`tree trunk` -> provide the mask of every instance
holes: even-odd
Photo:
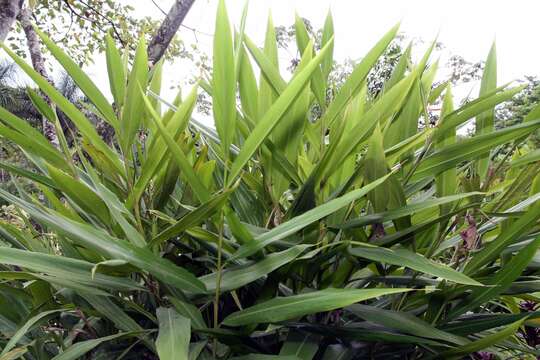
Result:
[[[41,51],[39,39],[33,27],[31,20],[32,13],[30,8],[23,8],[20,12],[18,17],[26,37],[31,60],[34,70],[37,72],[54,86],[54,84],[48,76],[45,65],[45,62]],[[55,126],[44,117],[42,119],[42,130],[44,135],[53,145],[57,147],[59,146],[59,142]],[[42,94],[49,105],[51,105],[51,101],[43,92]]]
[[[0,43],[6,40],[7,35],[10,31],[21,9],[22,5],[22,0],[0,0]]]
[[[161,59],[175,34],[177,32],[185,17],[189,11],[195,0],[175,0],[175,1],[169,12],[159,28],[154,35],[147,49],[149,62],[152,66]]]

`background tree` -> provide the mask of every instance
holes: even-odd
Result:
[[[58,44],[62,46],[73,59],[81,65],[91,64],[96,53],[104,50],[103,39],[106,33],[110,32],[120,48],[129,49],[131,56],[134,49],[134,39],[138,39],[141,35],[145,35],[150,42],[162,22],[148,16],[140,17],[135,16],[133,7],[116,0],[32,0],[26,5],[32,8],[32,19],[35,24]],[[0,40],[6,40],[19,56],[26,57],[26,36],[21,24],[16,24],[15,21],[21,10],[25,6],[25,2],[20,0],[3,0],[0,4],[0,21],[3,25],[0,29]],[[167,24],[171,23],[175,26],[167,26],[171,31],[165,39],[169,42],[162,48],[168,50],[163,54],[168,58],[187,55],[184,45],[178,37],[172,36],[177,30],[194,0],[176,0]],[[155,42],[156,46],[162,42]],[[178,8],[184,10],[179,12]]]
[[[31,102],[25,88],[17,85],[17,70],[14,64],[7,61],[0,61],[0,106],[31,123],[34,127],[41,128],[41,117]],[[15,144],[1,136],[0,141],[0,157],[3,162],[10,163],[22,168],[31,169],[30,163]],[[0,187],[9,191],[16,190],[11,180],[9,173],[0,167]],[[19,181],[29,183],[20,178]]]
[[[39,115],[32,104],[27,94],[25,87],[18,85],[18,79],[17,70],[14,64],[5,60],[0,62],[0,105],[16,115],[30,122],[35,126],[40,126],[37,122]]]
[[[148,33],[153,33],[148,49],[151,64],[156,64],[168,51],[171,56],[181,55],[179,48],[181,43],[174,36],[195,0],[176,0],[161,25],[148,17],[137,19],[131,15],[133,8],[112,0],[103,1],[87,0],[70,1],[68,0],[44,1],[28,0],[28,4],[21,0],[2,0],[0,8],[0,20],[2,24],[0,31],[0,41],[6,39],[19,56],[25,57],[28,51],[33,66],[36,71],[54,85],[53,81],[47,71],[39,40],[34,28],[34,24],[53,39],[55,43],[64,45],[71,57],[77,60],[81,66],[90,62],[96,50],[104,50],[103,38],[106,32],[110,32],[122,48],[132,57],[133,40]],[[42,131],[51,143],[58,144],[55,126],[43,117]],[[100,127],[106,136],[111,130],[104,122]],[[19,20],[12,35],[7,36],[15,19]],[[45,96],[46,102],[50,100]],[[58,34],[63,34],[57,39]]]
[[[506,102],[496,109],[496,118],[495,127],[500,128],[514,125],[522,122],[524,118],[534,107],[540,100],[540,79],[536,76],[525,76],[523,80],[520,80],[521,83],[526,85],[525,89],[508,102]],[[531,145],[535,148],[540,148],[540,137],[538,133],[531,136]]]
[[[157,30],[156,30],[148,47],[148,56],[150,64],[156,64],[163,56],[170,45],[175,35],[194,2],[196,0],[176,0],[167,14],[165,18]]]
[[[22,0],[0,0],[0,41],[4,41],[11,29],[16,18],[20,11],[22,3]]]

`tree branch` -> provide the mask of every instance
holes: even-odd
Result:
[[[165,16],[167,16],[167,14],[159,5],[155,0],[151,0],[151,1],[158,10]]]
[[[161,25],[154,35],[148,47],[148,57],[151,64],[157,63],[163,56],[172,39],[178,30],[188,12],[193,4],[195,0],[176,0]]]
[[[31,19],[32,15],[31,9],[26,7],[20,11],[18,18],[25,34],[32,64],[35,71],[37,72],[50,83],[54,85],[47,73],[43,56],[41,51],[39,39],[33,27]],[[59,145],[58,137],[56,131],[55,126],[44,117],[42,119],[42,131],[46,138],[54,145],[58,147]],[[44,94],[42,94],[49,105],[51,104],[50,99]]]
[[[81,0],[81,3],[93,12],[99,17],[103,18],[111,27],[113,31],[113,34],[121,44],[123,48],[126,46],[125,42],[122,38],[113,20],[99,12],[99,11],[88,3]],[[79,18],[97,24],[101,30],[101,31],[106,32],[103,28],[101,23],[93,20],[78,13],[71,5],[68,0],[64,0],[64,2],[67,6],[69,11],[74,15]]]
[[[197,33],[209,36],[213,36],[212,34],[206,33],[198,30],[192,27],[188,26],[184,24],[181,24],[182,27],[192,31],[194,33],[195,39]],[[159,5],[155,0],[151,0],[152,2],[155,6],[163,15],[167,16],[167,14]]]
[[[97,15],[104,19],[105,21],[109,23],[112,28],[115,35],[122,45],[124,48],[126,45],[125,41],[122,38],[118,30],[116,25],[113,20],[109,17],[103,14],[97,9],[88,3],[83,0],[80,0],[81,3],[91,10]]]
[[[6,40],[7,35],[10,31],[18,15],[21,10],[23,0],[0,0],[0,43]]]

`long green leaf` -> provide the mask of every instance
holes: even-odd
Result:
[[[536,223],[540,216],[540,203],[535,204],[530,206],[529,210],[522,216],[501,232],[496,238],[485,245],[481,251],[475,253],[470,262],[465,267],[464,272],[467,274],[473,274],[483,266],[496,259],[504,249],[515,242],[519,241],[520,237],[528,233]]]
[[[496,49],[494,42],[489,52],[486,62],[483,74],[480,89],[480,97],[492,90],[496,89],[497,85],[497,72]],[[480,135],[488,133],[493,131],[495,112],[494,108],[491,109],[476,116],[476,134]],[[489,152],[478,160],[478,172],[481,179],[484,180],[488,172],[489,160]]]
[[[19,347],[12,350],[1,356],[0,355],[0,360],[16,360],[22,358],[24,354],[28,353],[28,348],[25,346],[21,347]]]
[[[165,360],[188,359],[189,345],[191,334],[190,320],[180,315],[173,308],[158,308],[157,313],[159,328],[158,336],[156,340],[156,348],[160,360]]]
[[[32,205],[0,189],[0,196],[25,210],[38,221],[54,229],[59,233],[64,234],[69,237],[74,241],[99,253],[107,256],[111,259],[118,259],[123,260],[139,268],[152,274],[162,281],[169,283],[177,288],[182,289],[195,293],[205,292],[205,286],[195,276],[186,270],[175,265],[171,262],[156,255],[147,249],[137,247],[127,242],[113,237],[98,228],[70,220],[51,210],[47,212]]]
[[[352,255],[368,259],[372,261],[380,262],[400,266],[407,267],[420,272],[436,276],[457,283],[478,286],[483,286],[479,282],[455,270],[448,266],[430,260],[417,253],[404,249],[398,249],[394,250],[387,248],[373,246],[366,244],[348,250]]]
[[[322,109],[326,108],[326,85],[323,78],[322,70],[320,69],[316,69],[312,76],[311,83],[312,91],[321,107]],[[300,54],[305,55],[305,51],[308,46],[310,39],[306,26],[303,19],[297,14],[295,16],[295,35],[298,48]],[[324,60],[320,63],[323,65]]]
[[[61,154],[49,144],[44,145],[37,141],[33,141],[33,138],[29,137],[28,134],[24,134],[7,127],[0,124],[0,137],[6,138],[18,145],[23,150],[28,153],[45,160],[61,169],[67,169],[67,163]]]
[[[0,121],[8,125],[14,130],[28,137],[32,138],[32,141],[40,143],[43,147],[47,147],[52,152],[58,152],[57,149],[52,146],[42,133],[32,126],[30,122],[15,115],[0,105]]]
[[[484,194],[479,192],[470,192],[472,193],[467,193],[425,200],[412,203],[409,204],[400,208],[394,209],[384,212],[366,215],[362,216],[357,219],[350,220],[341,224],[331,225],[333,227],[343,229],[365,226],[376,222],[381,223],[399,218],[404,216],[411,215],[430,208],[447,204],[461,200],[469,197]]]
[[[363,141],[367,140],[378,123],[390,117],[393,113],[398,112],[407,96],[418,75],[418,71],[415,71],[402,80],[388,91],[371,106],[367,112],[363,114],[359,120],[352,129],[343,135],[339,142],[335,141],[326,152],[323,158],[315,169],[318,173],[318,178],[322,178],[327,174],[332,173],[341,163],[346,158],[354,152]]]
[[[122,174],[124,168],[118,156],[101,138],[91,123],[79,109],[68,100],[45,79],[38,73],[23,59],[18,56],[4,44],[0,45],[8,54],[41,89],[70,119],[77,127],[81,133],[96,149],[102,153],[110,164],[115,167],[118,173]]]
[[[231,171],[228,183],[229,187],[234,182],[239,173],[272,130],[276,126],[304,88],[309,80],[311,75],[318,67],[329,48],[327,44],[314,59],[310,61],[302,71],[298,74],[293,79],[282,94],[265,114],[253,130],[251,134],[245,141],[237,157],[231,167]]]
[[[122,108],[125,100],[126,82],[126,77],[120,53],[117,48],[111,35],[107,33],[105,40],[106,45],[105,49],[110,89],[118,108]]]
[[[308,211],[280,225],[265,233],[254,238],[254,241],[244,245],[234,254],[234,258],[246,257],[251,255],[276,241],[283,239],[291,235],[312,223],[321,219],[333,213],[354,201],[366,195],[367,193],[386,181],[391,174],[389,174],[361,188],[354,190],[338,198],[332,200],[326,203]]]
[[[257,84],[250,60],[243,46],[239,50],[241,56],[239,66],[239,73],[238,84],[240,99],[243,111],[246,116],[252,119],[258,119],[258,105],[259,101],[258,96],[259,96],[258,91]]]
[[[141,88],[146,89],[148,73],[148,61],[146,45],[143,35],[141,36],[135,54],[134,62],[128,79],[128,83],[126,91],[125,105],[122,111],[120,127],[121,132],[120,137],[123,150],[126,155],[130,155],[131,151],[130,147],[134,142],[136,133],[139,129],[144,117],[144,103],[142,97]]]
[[[31,180],[35,182],[46,186],[52,189],[57,189],[57,187],[53,181],[47,177],[41,175],[28,170],[24,168],[15,166],[4,162],[0,161],[0,168],[11,173],[12,175],[15,174],[26,178]]]
[[[142,195],[150,182],[160,167],[163,159],[166,155],[167,147],[166,143],[162,141],[162,137],[156,137],[154,141],[150,144],[146,160],[142,166],[141,173],[136,182],[131,193],[126,202],[126,207],[131,208]],[[194,86],[184,100],[177,108],[171,109],[172,113],[167,123],[167,131],[173,139],[177,139],[178,135],[185,130],[197,100],[197,86]]]
[[[457,169],[454,167],[451,168],[437,175],[435,179],[437,195],[441,197],[453,195],[456,191],[457,185]],[[451,87],[449,84],[443,101],[443,106],[441,112],[441,122],[445,121],[448,114],[453,111],[453,101]],[[444,136],[436,140],[434,146],[436,149],[456,143],[456,134],[455,129],[448,129]],[[451,205],[445,204],[441,204],[441,214],[447,213],[451,209]]]
[[[87,293],[79,293],[96,311],[114,323],[117,328],[129,332],[136,332],[140,333],[145,330],[132,318],[123,311],[124,310],[109,298],[104,296],[99,296],[95,294]]]
[[[287,83],[283,79],[279,73],[279,69],[275,63],[263,52],[257,47],[249,37],[245,36],[244,38],[244,42],[248,50],[261,70],[261,74],[264,80],[270,87],[270,89],[274,95],[279,95],[286,89]]]
[[[38,28],[34,26],[34,28],[41,39],[55,58],[63,67],[69,75],[85,95],[92,102],[107,121],[114,126],[118,123],[118,119],[117,119],[113,109],[109,102],[90,78],[67,54]]]
[[[151,241],[151,245],[155,245],[165,241],[170,238],[176,236],[191,227],[198,225],[202,222],[210,217],[223,207],[231,192],[229,191],[216,195],[207,202],[202,204],[197,208],[184,216],[174,224],[168,227],[161,232]]]
[[[388,173],[388,166],[384,155],[383,140],[379,125],[377,124],[370,138],[367,152],[364,157],[365,165],[365,178],[368,183],[382,177]],[[372,205],[375,212],[381,212],[387,209],[387,206],[389,202],[390,190],[391,185],[387,183],[376,188],[368,194],[368,198]]]
[[[249,354],[247,355],[231,358],[231,360],[303,360],[298,357],[296,356],[287,355],[289,356],[274,355],[254,354]]]
[[[540,128],[540,120],[524,123],[486,134],[472,137],[444,147],[438,150],[423,160],[417,168],[411,178],[411,181],[417,181],[425,177],[436,175],[458,164],[463,161],[476,159],[488,150],[494,147],[511,141],[518,137],[527,135]]]
[[[169,298],[170,301],[180,315],[184,316],[186,318],[190,319],[190,323],[192,328],[197,329],[205,329],[206,325],[201,313],[197,307],[191,303],[175,298]]]
[[[298,245],[284,251],[271,254],[259,261],[249,265],[244,265],[229,269],[225,269],[222,273],[220,287],[221,291],[228,291],[239,288],[254,281],[291,262],[301,254],[310,245]],[[206,286],[209,292],[215,291],[217,273],[213,273],[199,278]]]
[[[41,312],[31,318],[23,324],[9,340],[7,344],[4,346],[3,350],[0,355],[5,355],[9,351],[14,348],[21,339],[27,332],[44,318],[55,313],[66,311],[66,309],[56,309],[52,310]]]
[[[540,161],[540,149],[536,149],[536,150],[531,151],[524,155],[516,159],[511,161],[510,164],[511,167],[518,167],[530,164],[534,162]]]
[[[95,339],[87,340],[75,343],[67,348],[62,352],[51,359],[53,360],[74,360],[81,359],[84,355],[98,346],[103,343],[109,341],[123,337],[128,336],[133,333],[120,333],[111,335]]]
[[[393,329],[412,335],[422,337],[444,341],[453,344],[462,345],[470,342],[466,339],[438,329],[421,319],[411,314],[401,311],[395,311],[387,310],[373,306],[354,304],[345,309],[351,312],[363,319]]]
[[[322,47],[329,43],[334,36],[334,27],[332,15],[330,9],[329,10],[324,23],[322,37],[321,41]],[[326,82],[329,75],[332,69],[333,65],[333,44],[330,44],[331,48],[328,53],[326,57],[323,61],[321,65],[325,82]]]
[[[103,200],[89,187],[85,185],[82,181],[78,180],[63,172],[51,166],[48,166],[48,173],[55,183],[56,187],[60,189],[79,206],[84,210],[92,214],[100,219],[107,224],[110,220],[109,210]]]
[[[531,261],[540,246],[540,236],[539,236],[522,249],[500,270],[490,279],[487,287],[473,290],[469,296],[460,303],[448,314],[448,318],[451,319],[456,317],[488,302],[508,288],[521,274],[526,268]]]
[[[210,200],[210,194],[195,172],[192,165],[189,162],[183,151],[180,147],[168,133],[157,113],[153,109],[151,104],[146,96],[142,96],[147,107],[148,112],[151,114],[151,118],[156,126],[160,135],[165,141],[171,154],[173,159],[175,160],[183,175],[187,180],[191,188],[200,201],[203,202]]]
[[[266,323],[275,323],[302,316],[341,308],[362,301],[387,295],[402,293],[411,289],[329,289],[286,297],[278,297],[253,306],[247,309],[233,313],[223,320],[223,324],[229,326],[239,326],[251,324]]]
[[[233,142],[236,129],[236,83],[235,60],[234,60],[232,35],[224,0],[219,0],[218,5],[216,20],[213,53],[212,93],[214,119],[220,138],[223,152],[226,160],[228,159],[230,146]]]
[[[288,335],[286,340],[282,346],[280,350],[279,357],[296,356],[303,360],[312,360],[316,354],[319,348],[319,344],[321,337],[317,335],[311,334],[305,334],[294,331],[290,331]]]
[[[508,85],[504,85],[493,90],[481,97],[466,104],[460,108],[455,110],[446,116],[446,120],[438,125],[434,137],[444,136],[444,134],[447,130],[456,128],[470,119],[482,113],[491,109],[495,106],[514,97],[514,96],[525,88],[522,86],[506,89]]]
[[[369,72],[377,60],[384,52],[397,33],[399,28],[399,24],[397,24],[385,34],[373,48],[363,57],[361,62],[356,66],[351,74],[341,88],[337,96],[330,105],[320,121],[330,126],[343,110],[348,103],[359,91]]]
[[[514,323],[495,333],[486,336],[469,344],[452,349],[447,351],[440,354],[441,357],[446,358],[455,359],[459,359],[466,355],[482,350],[486,349],[504,340],[509,337],[514,335],[523,323],[525,320],[521,320]]]
[[[97,273],[95,276],[90,275],[95,264],[81,260],[69,258],[65,256],[50,255],[26,250],[21,250],[4,247],[0,247],[0,263],[3,264],[16,266],[51,275],[56,277],[69,279],[80,283],[105,289],[113,289],[122,291],[141,290],[142,288],[134,282],[126,278],[111,276]]]

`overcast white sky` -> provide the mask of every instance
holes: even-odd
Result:
[[[321,26],[328,10],[333,12],[336,36],[336,58],[350,57],[355,58],[361,57],[383,33],[398,21],[402,22],[401,30],[411,36],[431,40],[440,31],[440,41],[446,44],[449,50],[475,61],[485,57],[493,40],[496,38],[501,81],[508,81],[525,73],[536,74],[540,73],[540,45],[537,40],[540,33],[538,15],[540,11],[540,0],[454,0],[450,1],[430,0],[380,0],[372,1],[350,0],[250,0],[247,32],[262,41],[266,15],[270,9],[276,25],[289,25],[293,23],[295,11],[309,19],[316,25]],[[186,24],[212,32],[216,0],[197,0],[186,20]],[[229,13],[234,22],[238,23],[244,0],[229,0],[227,2]],[[168,8],[170,1],[162,1],[163,7]]]
[[[540,12],[540,0],[515,0],[511,1],[495,0],[455,0],[451,1],[427,0],[380,0],[372,1],[350,0],[250,0],[246,31],[259,45],[263,42],[267,15],[271,11],[275,25],[293,25],[295,10],[301,16],[309,19],[315,27],[321,28],[329,8],[333,14],[335,30],[335,60],[348,58],[357,59],[362,57],[389,28],[400,21],[402,31],[410,38],[430,41],[439,33],[439,40],[445,44],[445,50],[435,55],[441,57],[442,64],[450,54],[458,54],[473,62],[484,60],[494,39],[497,45],[499,85],[527,75],[540,75],[540,45],[537,40],[540,34],[538,16]],[[213,32],[217,0],[196,0],[183,24],[201,31],[197,35],[198,47],[211,54]],[[166,89],[171,85],[185,82],[193,73],[193,68],[184,62],[166,66],[164,96],[170,98],[174,96],[172,91]],[[160,19],[164,16],[151,0],[122,0],[135,7],[136,14]],[[244,0],[226,0],[229,15],[233,24],[238,27]],[[105,64],[99,60],[89,69],[97,81],[107,87]],[[195,42],[192,30],[181,28],[180,37],[188,44]],[[154,0],[166,12],[170,7],[173,0]],[[471,86],[457,90],[465,97],[471,90]],[[423,50],[419,44],[417,54]],[[473,89],[472,94],[476,93],[477,89]]]
[[[537,40],[540,34],[538,15],[540,11],[540,0],[515,0],[511,1],[495,0],[454,0],[450,1],[428,0],[380,0],[372,1],[350,0],[250,0],[246,32],[261,44],[263,37],[267,14],[271,11],[276,25],[292,25],[295,11],[307,18],[316,26],[321,27],[329,8],[333,13],[335,28],[335,55],[336,59],[351,58],[359,58],[394,24],[401,20],[401,30],[411,37],[431,40],[440,32],[439,38],[447,47],[447,52],[459,54],[472,61],[476,61],[484,59],[494,39],[497,43],[500,84],[528,74],[540,74],[540,45]],[[185,20],[185,24],[206,33],[213,33],[215,13],[217,0],[196,0],[193,7]],[[124,0],[134,6],[138,14],[149,15],[159,18],[163,16],[150,0]],[[245,0],[227,0],[226,4],[232,21],[237,26]],[[199,34],[198,40],[201,47],[211,51],[211,37]],[[192,33],[183,27],[180,34],[188,43],[193,41]],[[165,11],[169,10],[172,0],[155,0]],[[179,69],[174,75],[186,76],[189,69]]]

